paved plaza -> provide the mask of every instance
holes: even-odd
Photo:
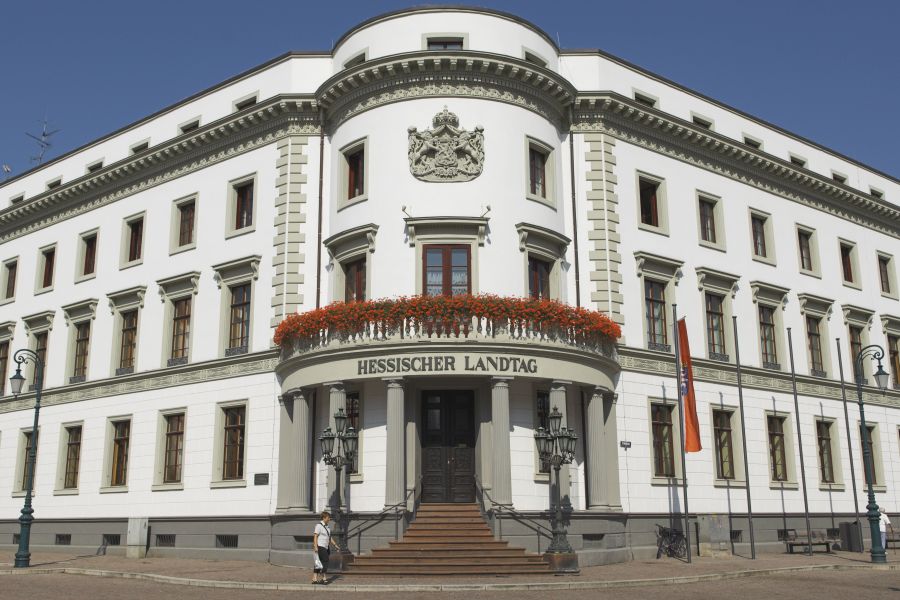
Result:
[[[31,570],[12,570],[12,553],[0,554],[0,587],[4,600],[23,598],[57,598],[64,592],[66,600],[119,598],[126,597],[147,599],[179,597],[254,600],[288,598],[300,592],[359,594],[362,598],[374,594],[403,598],[439,598],[443,600],[490,598],[545,599],[548,593],[564,593],[571,599],[651,597],[660,593],[671,599],[729,596],[729,600],[744,598],[876,598],[900,598],[900,558],[889,556],[889,565],[872,568],[866,555],[838,552],[831,555],[766,555],[754,561],[739,557],[695,560],[692,565],[669,559],[584,568],[578,576],[451,577],[335,577],[329,587],[308,587],[309,571],[253,562],[154,558],[131,560],[117,556],[82,556],[53,553],[34,553]]]

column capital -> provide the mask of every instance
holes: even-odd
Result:
[[[386,383],[388,388],[402,388],[405,382],[403,377],[385,377],[381,379]]]
[[[344,391],[344,381],[332,381],[330,382],[326,382],[321,385],[328,387],[332,390],[340,391]]]
[[[550,384],[551,388],[558,388],[567,386],[572,384],[572,382],[571,381],[559,380],[552,380]]]
[[[280,395],[278,397],[278,401],[282,404],[289,401],[292,401],[295,397],[304,395],[304,389],[297,387],[286,390]]]
[[[509,382],[514,379],[513,377],[501,376],[492,376],[491,381],[492,387],[509,387]]]

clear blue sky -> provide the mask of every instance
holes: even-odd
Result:
[[[565,48],[600,48],[695,90],[806,137],[896,177],[900,177],[900,4],[897,0],[838,2],[831,0],[732,0],[586,1],[556,0],[551,2],[484,0],[471,3],[516,13],[544,29]],[[45,114],[58,129],[48,159],[64,153],[289,50],[327,50],[350,26],[377,14],[417,4],[398,0],[280,1],[193,0],[138,2],[123,0],[6,0],[0,8],[0,160],[13,167],[13,176],[26,170],[37,147],[24,133],[38,131]]]

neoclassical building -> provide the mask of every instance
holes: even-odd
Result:
[[[545,551],[554,486],[533,437],[555,407],[579,436],[574,461],[563,467],[560,486],[571,542],[583,566],[656,555],[655,526],[678,524],[686,480],[695,552],[748,552],[747,488],[751,490],[758,550],[782,552],[789,529],[803,530],[805,496],[814,528],[830,536],[865,505],[858,410],[842,402],[842,378],[851,403],[855,398],[853,357],[868,343],[883,346],[892,387],[882,394],[871,381],[876,363],[865,361],[862,375],[879,503],[894,513],[900,484],[900,312],[896,259],[900,254],[900,182],[895,178],[601,51],[564,51],[539,27],[510,14],[475,8],[427,7],[380,15],[349,30],[329,52],[290,52],[0,184],[0,547],[13,548],[25,485],[27,449],[36,442],[34,549],[125,547],[129,523],[149,525],[145,542],[155,555],[245,557],[304,565],[316,512],[341,501],[350,515],[349,549],[360,555],[396,539],[426,504],[476,503],[496,536],[532,551]],[[402,315],[388,328],[376,316],[431,296],[555,300],[570,311],[600,311],[622,329],[617,344],[554,324]],[[688,325],[703,450],[682,462],[672,322],[674,306]],[[341,409],[358,435],[358,452],[338,481],[317,440]],[[14,398],[9,392],[13,353],[30,348],[44,359],[40,429],[32,432],[34,387]],[[309,328],[309,313],[375,299],[381,313],[356,312],[352,326]],[[280,324],[298,313],[307,320],[274,342]],[[737,354],[742,364],[743,423],[737,391]]]

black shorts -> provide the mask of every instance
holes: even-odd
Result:
[[[319,560],[322,565],[322,569],[313,569],[317,573],[326,573],[328,566],[330,552],[330,548],[317,547]]]

